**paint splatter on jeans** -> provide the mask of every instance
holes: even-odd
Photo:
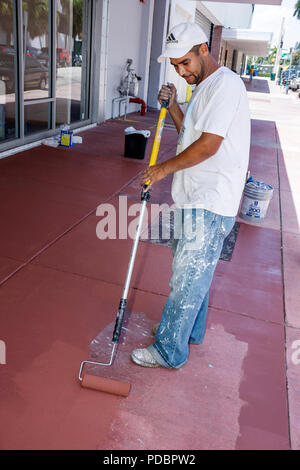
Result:
[[[162,313],[160,325],[155,337],[155,343],[147,348],[162,366],[169,368],[179,368],[187,361],[189,353],[189,344],[199,344],[203,342],[205,333],[209,294],[209,290],[213,276],[223,245],[224,240],[234,226],[235,217],[225,217],[203,209],[185,209],[177,211],[175,222],[177,226],[177,233],[181,235],[174,240],[172,249],[173,253],[172,276],[170,282],[170,293]]]

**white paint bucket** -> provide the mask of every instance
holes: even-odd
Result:
[[[261,182],[250,177],[247,182],[244,189],[244,196],[240,213],[240,217],[251,222],[259,222],[263,221],[266,215],[270,200],[272,199],[273,193],[273,187],[263,182]]]

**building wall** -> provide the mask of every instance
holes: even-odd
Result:
[[[220,65],[224,65],[225,61],[225,57],[226,45],[225,41],[222,40],[221,43],[220,51],[219,62]]]
[[[231,45],[227,45],[227,57],[226,61],[225,66],[231,69],[232,67],[233,51],[233,47]]]
[[[163,64],[157,64],[157,58],[163,50],[168,31],[179,22],[194,21],[196,8],[200,6],[202,10],[207,12],[207,16],[215,25],[212,39],[211,50],[212,56],[223,65],[233,68],[232,60],[233,50],[222,38],[222,27],[248,27],[251,21],[252,13],[252,5],[215,2],[202,2],[190,0],[148,0],[144,3],[134,0],[95,0],[108,2],[108,21],[107,44],[105,53],[107,57],[105,90],[100,91],[99,103],[104,95],[104,112],[100,121],[108,119],[112,116],[112,99],[120,96],[117,88],[124,73],[128,57],[132,59],[137,75],[141,76],[142,80],[139,84],[139,92],[138,96],[146,101],[149,107],[160,108],[156,97],[162,84],[169,82],[173,83],[177,89],[178,101],[185,102],[187,85],[185,80],[178,75],[167,59]],[[130,104],[127,113],[140,110],[140,105]],[[240,60],[240,55],[236,53],[234,66],[238,67]],[[221,40],[224,48],[221,55]],[[117,112],[117,105],[114,111]]]
[[[211,54],[216,61],[218,61],[219,57],[221,43],[222,33],[222,26],[218,25],[215,25],[214,27],[212,39],[211,48]]]
[[[227,67],[235,71],[239,74],[243,73],[242,67],[243,63],[244,54],[243,52],[238,50],[234,53],[234,51],[233,47],[229,44],[223,39],[222,38],[221,44],[219,60],[219,64]]]
[[[226,42],[227,41],[222,40],[221,43],[221,53],[219,63],[220,65],[225,66],[231,69],[232,68],[233,48],[231,45]]]
[[[245,72],[242,70],[243,64],[244,54],[243,52],[238,50],[234,50],[232,46],[225,41],[223,40],[222,39],[220,51],[219,61],[218,61],[220,65],[225,66],[232,70],[236,71],[239,75],[243,74]]]
[[[235,63],[232,64],[232,68],[239,74],[241,74],[243,73],[242,66],[244,53],[242,51],[238,51],[237,55],[236,53],[236,58]]]
[[[223,27],[236,28],[250,28],[253,11],[251,4],[228,3],[218,2],[205,2],[185,0],[171,0],[169,29],[176,24],[185,21],[194,21],[196,7],[214,24],[214,28],[211,47],[211,53],[217,62],[220,55],[222,37],[222,31]],[[166,70],[166,81],[174,83],[177,89],[179,102],[184,102],[185,100],[187,86],[185,80],[179,77],[169,63],[167,63]],[[223,51],[220,63],[234,69],[239,73],[241,58],[241,54],[237,51],[235,58],[235,65],[232,64],[233,54],[233,48],[223,40]]]
[[[138,97],[147,101],[148,83],[148,75],[150,59],[154,0],[147,0],[146,4],[136,0],[109,0],[108,16],[107,57],[107,77],[105,119],[109,119],[112,115],[112,99],[120,96],[117,88],[125,71],[128,58],[133,60],[132,66],[135,70],[137,75],[142,77],[142,81],[139,82],[139,90]],[[139,105],[129,103],[128,112],[132,112],[140,109]]]
[[[169,17],[169,0],[155,0],[153,17],[152,40],[150,62],[149,77],[148,96],[147,105],[152,108],[158,108],[159,104],[157,100],[158,93],[165,79],[166,61],[161,64],[157,62],[157,59],[162,52],[167,34],[168,21]]]

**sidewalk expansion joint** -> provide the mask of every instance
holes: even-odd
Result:
[[[268,324],[285,327],[284,326],[284,322],[279,322],[268,320],[264,320],[266,319],[256,317],[253,315],[241,312],[239,312],[223,308],[224,307],[217,307],[209,304],[208,306],[211,310],[212,309],[233,314],[238,315],[252,319],[258,321]]]
[[[72,225],[61,234],[59,235],[53,240],[47,244],[43,247],[15,270],[11,273],[5,278],[0,281],[0,288],[4,284],[24,268],[30,264],[40,255],[43,253],[75,228],[78,226],[90,216],[97,211],[98,205],[91,210]],[[100,204],[104,204],[108,202],[118,195],[122,191],[135,180],[142,170],[141,170],[132,178],[105,200]]]
[[[284,268],[283,245],[283,234],[282,215],[281,192],[281,181],[280,177],[279,156],[279,151],[281,150],[278,132],[275,122],[275,140],[279,147],[276,149],[277,164],[278,188],[279,209],[280,229],[280,241],[281,249],[280,247],[281,259],[281,274],[282,282],[283,302],[284,324],[284,337],[285,359],[286,385],[286,398],[287,410],[288,430],[289,448],[292,449],[291,433],[290,410],[289,398],[288,373],[288,366],[287,335],[286,331],[287,321],[286,308],[285,289]]]

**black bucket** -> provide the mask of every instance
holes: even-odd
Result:
[[[145,155],[148,138],[143,135],[144,134],[138,133],[134,133],[134,132],[129,134],[125,134],[125,142],[124,157],[129,158],[140,159],[144,159]]]

